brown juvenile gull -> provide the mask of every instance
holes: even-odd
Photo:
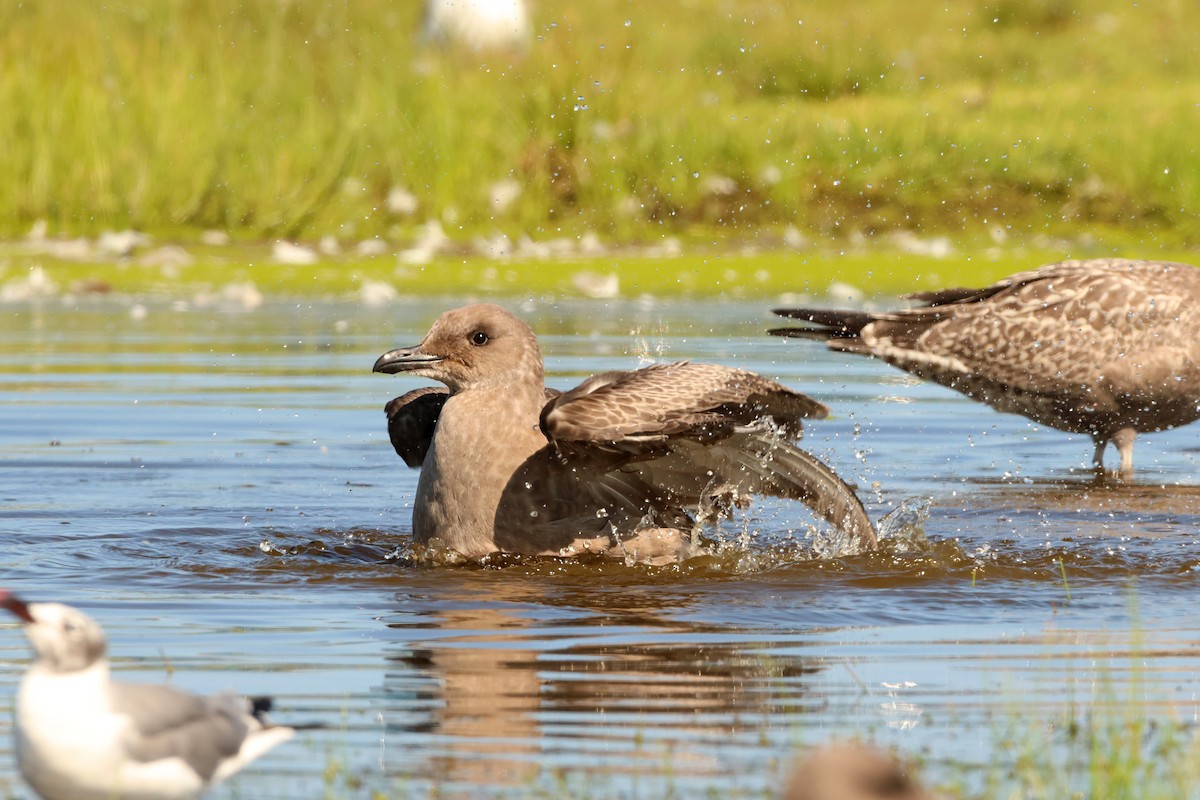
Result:
[[[821,747],[808,754],[796,767],[783,793],[783,800],[933,800],[931,796],[911,772],[909,767],[894,755],[864,744],[853,742],[835,742]]]
[[[442,546],[474,559],[494,552],[566,556],[594,552],[643,562],[664,563],[686,555],[696,516],[705,521],[725,515],[754,492],[799,500],[846,533],[861,550],[876,547],[875,530],[853,491],[826,465],[791,443],[801,435],[801,417],[825,417],[826,406],[761,376],[732,368],[683,362],[595,375],[570,391],[559,393],[544,387],[543,359],[534,333],[523,321],[496,305],[479,304],[443,313],[419,345],[387,352],[373,365],[376,372],[407,373],[440,381],[448,388],[419,388],[387,404],[391,443],[409,465],[422,467],[414,503],[413,530],[418,544],[438,540]]]
[[[199,696],[167,686],[118,682],[110,678],[104,631],[94,620],[71,607],[55,603],[28,603],[0,588],[0,605],[22,621],[36,658],[22,678],[15,700],[14,744],[20,773],[43,800],[137,800],[193,798],[292,736],[297,728],[273,725],[264,718],[271,702],[265,698],[251,699],[231,695]]]
[[[1002,411],[1021,414],[1039,423],[1062,430],[1090,435],[1095,442],[1094,463],[1099,470],[1108,441],[1118,446],[1122,471],[1131,472],[1135,434],[1180,426],[1200,418],[1200,270],[1187,264],[1119,259],[1068,260],[1014,275],[982,289],[959,288],[909,295],[922,306],[883,313],[818,309],[776,309],[775,314],[808,321],[809,327],[772,329],[771,334],[822,339],[833,349],[878,357],[912,374],[941,384]]]

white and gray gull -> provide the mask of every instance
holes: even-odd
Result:
[[[1181,426],[1200,418],[1200,270],[1190,265],[1157,261],[1095,259],[1065,261],[1010,276],[982,289],[959,288],[909,295],[924,305],[890,312],[853,311],[804,308],[775,310],[776,315],[807,321],[807,326],[772,329],[774,335],[822,339],[834,350],[877,357],[910,373],[958,391],[1000,411],[1020,414],[1047,426],[1093,437],[1095,468],[1101,468],[1106,444],[1112,441],[1120,451],[1122,471],[1132,471],[1135,434]]]
[[[408,465],[422,468],[414,501],[413,530],[419,544],[436,543],[472,559],[497,552],[571,557],[591,552],[645,563],[666,563],[688,555],[696,520],[712,521],[745,504],[748,494],[763,494],[799,500],[846,534],[852,549],[869,550],[876,546],[875,530],[853,490],[826,465],[794,444],[801,432],[801,418],[822,418],[829,412],[823,404],[756,374],[720,366],[681,362],[600,374],[563,393],[545,388],[543,358],[531,327],[497,305],[477,304],[443,313],[419,345],[390,351],[376,360],[374,372],[410,374],[439,381],[447,386],[418,388],[386,404],[391,443]]]
[[[16,695],[14,737],[17,761],[22,776],[43,800],[166,800],[195,797],[293,735],[296,728],[271,724],[264,716],[271,703],[267,698],[249,699],[230,694],[203,697],[164,685],[123,683],[110,678],[104,631],[94,620],[72,607],[55,603],[28,603],[0,588],[0,605],[20,619],[36,657],[21,681]]]

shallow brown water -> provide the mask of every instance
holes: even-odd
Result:
[[[924,757],[928,779],[977,787],[1003,763],[1006,738],[1114,707],[1194,723],[1200,658],[1193,615],[1200,515],[1195,426],[1139,439],[1134,482],[1096,481],[1086,468],[1091,442],[1003,416],[880,364],[762,335],[770,323],[763,304],[513,303],[542,332],[551,384],[568,387],[589,373],[637,365],[640,358],[712,360],[763,372],[829,403],[835,417],[811,425],[805,442],[856,484],[875,520],[909,500],[919,527],[901,528],[875,556],[814,561],[806,516],[785,503],[760,502],[746,522],[720,532],[721,553],[671,569],[508,559],[480,568],[429,568],[411,563],[409,514],[417,473],[404,468],[387,443],[381,406],[418,382],[369,372],[379,352],[417,340],[437,313],[459,300],[400,303],[384,308],[276,302],[248,311],[108,299],[7,306],[0,317],[0,529],[4,542],[3,585],[23,595],[77,604],[100,619],[110,633],[116,667],[124,677],[210,691],[231,688],[279,696],[276,717],[330,725],[280,748],[214,796],[268,798],[463,795],[650,797],[771,795],[796,749],[837,736],[857,736]],[[0,635],[0,680],[6,704],[27,656],[22,636],[10,625]],[[24,797],[5,737],[0,742],[0,787]]]

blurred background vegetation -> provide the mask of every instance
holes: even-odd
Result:
[[[21,236],[42,219],[53,235],[84,235],[125,227],[184,241],[204,230],[225,230],[236,239],[415,237],[425,221],[436,218],[451,236],[578,237],[590,232],[609,242],[650,242],[668,235],[713,242],[744,240],[785,231],[834,239],[899,231],[996,241],[1027,234],[1099,236],[1175,249],[1200,244],[1200,5],[1190,0],[984,0],[973,2],[866,0],[674,0],[531,0],[533,33],[525,50],[479,54],[432,46],[420,40],[422,4],[415,0],[181,0],[38,0],[0,4],[0,236]]]

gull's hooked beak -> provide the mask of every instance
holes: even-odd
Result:
[[[387,352],[379,357],[373,366],[373,372],[392,374],[419,369],[440,362],[445,359],[441,356],[426,354],[420,350],[420,345],[410,347],[398,348]]]

